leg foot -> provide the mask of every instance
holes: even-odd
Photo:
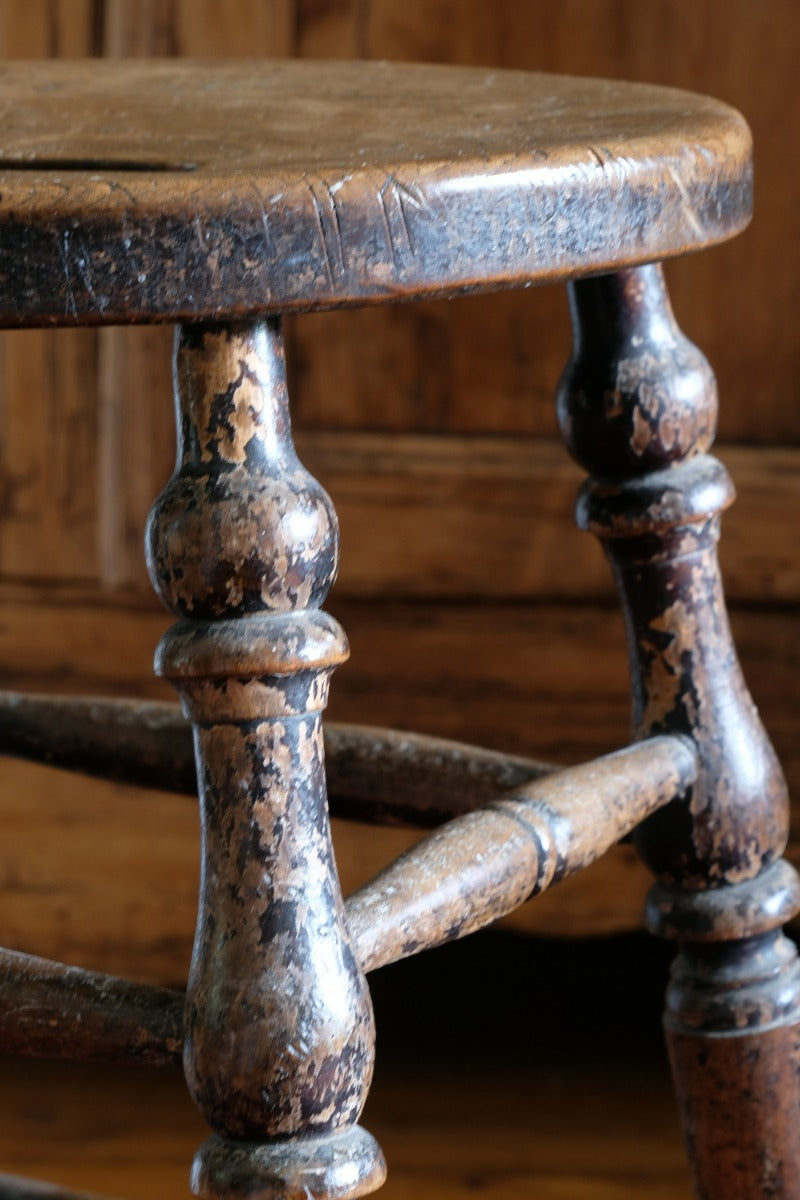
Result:
[[[385,1165],[382,1153],[374,1138],[358,1125],[325,1137],[295,1139],[269,1144],[239,1142],[213,1136],[198,1150],[192,1166],[191,1191],[202,1200],[306,1200],[310,1197],[324,1196],[328,1200],[354,1200],[375,1190],[385,1179]]]
[[[724,468],[704,453],[714,433],[717,388],[707,362],[675,325],[659,268],[650,266],[570,286],[576,348],[560,385],[559,408],[563,431],[573,454],[592,472],[579,501],[579,522],[600,536],[616,577],[626,622],[632,682],[634,737],[670,732],[690,735],[697,748],[701,771],[694,787],[643,823],[634,836],[638,849],[659,880],[649,902],[650,929],[680,943],[667,1000],[666,1033],[697,1193],[701,1200],[789,1200],[800,1196],[800,969],[794,948],[779,929],[800,907],[800,888],[794,871],[780,860],[788,832],[788,803],[783,776],[740,671],[727,620],[716,554],[720,514],[734,496]]]

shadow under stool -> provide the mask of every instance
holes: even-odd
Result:
[[[800,1197],[800,978],[795,950],[780,928],[800,907],[797,875],[781,858],[789,820],[784,780],[742,678],[731,641],[716,559],[719,518],[734,494],[724,468],[707,453],[716,425],[716,382],[704,357],[676,327],[658,261],[734,237],[751,216],[751,140],[745,122],[724,104],[667,89],[508,72],[367,63],[209,63],[172,62],[6,64],[0,72],[0,325],[9,328],[167,322],[175,326],[174,372],[179,450],[174,475],[152,507],[146,538],[151,582],[177,620],[156,649],[156,670],[178,688],[184,713],[169,705],[3,695],[0,706],[3,751],[201,796],[202,870],[195,948],[185,996],[9,951],[0,953],[0,1046],[10,1052],[165,1062],[182,1056],[188,1089],[211,1129],[191,1168],[192,1190],[208,1200],[357,1197],[378,1188],[386,1171],[380,1148],[358,1122],[371,1080],[375,1035],[366,971],[476,930],[582,867],[630,832],[656,879],[646,910],[649,929],[678,943],[664,1024],[698,1197],[728,1200]],[[575,345],[558,390],[558,415],[567,448],[589,474],[578,500],[578,524],[601,538],[617,582],[627,626],[633,702],[632,744],[595,762],[563,769],[416,735],[321,723],[332,672],[348,655],[345,632],[322,608],[337,571],[338,525],[329,497],[299,462],[292,443],[280,317],[284,313],[551,283],[568,284]],[[344,902],[331,853],[327,792],[333,811],[378,822],[402,819],[437,828]],[[68,1195],[29,1181],[1,1177],[0,1196]]]

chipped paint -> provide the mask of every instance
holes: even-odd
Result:
[[[174,682],[193,721],[201,811],[203,869],[195,944],[187,989],[183,1060],[189,1091],[217,1136],[199,1150],[195,1166],[206,1197],[215,1194],[213,1176],[241,1159],[241,1142],[251,1143],[242,1171],[269,1174],[276,1156],[304,1180],[315,1179],[311,1153],[323,1136],[355,1149],[343,1198],[378,1186],[385,1172],[379,1149],[356,1125],[372,1076],[374,1032],[370,997],[350,941],[332,853],[326,797],[321,719],[331,672],[347,655],[347,642],[336,622],[318,610],[336,573],[338,542],[336,517],[327,495],[298,462],[291,439],[280,326],[274,322],[185,328],[175,337],[180,439],[176,472],[153,508],[148,528],[148,560],[154,584],[179,620],[159,646],[156,668]],[[336,1172],[343,1178],[345,1163],[336,1160]]]
[[[780,859],[788,834],[788,803],[783,776],[740,671],[727,619],[717,558],[719,515],[734,494],[723,468],[705,454],[714,432],[717,392],[709,366],[676,327],[659,267],[648,267],[570,285],[576,349],[560,385],[559,409],[563,430],[573,454],[592,474],[579,499],[579,522],[599,536],[616,575],[626,622],[633,695],[633,728],[636,739],[670,731],[691,737],[699,757],[699,774],[692,788],[644,822],[633,838],[658,880],[647,907],[651,929],[680,942],[667,998],[666,1031],[697,1195],[709,1200],[770,1196],[787,1200],[800,1194],[800,969],[796,950],[779,928],[800,909],[800,884],[794,870]],[[698,236],[703,228],[687,196],[681,214]],[[608,404],[610,385],[621,403]]]

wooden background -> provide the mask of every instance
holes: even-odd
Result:
[[[562,288],[299,318],[288,327],[295,420],[302,457],[332,493],[344,528],[341,577],[329,606],[351,634],[353,657],[334,682],[331,717],[405,726],[570,763],[618,746],[627,736],[627,679],[621,628],[603,558],[591,539],[572,530],[572,504],[581,473],[567,459],[556,437],[552,395],[570,343]],[[800,221],[796,159],[800,9],[796,0],[30,0],[0,0],[0,56],[13,57],[145,55],[363,57],[459,62],[641,79],[709,92],[740,107],[752,124],[756,141],[757,201],[754,226],[736,243],[669,267],[675,309],[683,327],[707,352],[719,376],[722,406],[718,452],[734,471],[740,501],[725,520],[723,557],[734,627],[751,686],[795,788],[800,778],[797,726],[800,553],[795,532],[800,484],[800,355],[796,334]],[[147,508],[171,471],[173,449],[167,329],[5,334],[0,341],[0,687],[147,696],[168,695],[151,676],[152,649],[168,619],[151,595],[143,562],[142,529]],[[3,943],[149,979],[182,979],[194,918],[197,816],[192,802],[66,778],[44,769],[5,763],[0,791],[0,907]],[[524,917],[529,928],[571,934],[636,925],[647,879],[625,847],[576,881],[538,900]],[[337,850],[348,886],[394,852],[405,836],[338,828]],[[800,859],[800,824],[791,853]]]

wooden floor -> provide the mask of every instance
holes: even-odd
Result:
[[[515,1200],[523,1197],[540,1200],[690,1200],[691,1194],[661,1049],[657,1015],[665,961],[663,950],[639,936],[592,943],[549,943],[498,934],[484,935],[372,976],[379,1035],[379,1054],[374,1089],[362,1123],[379,1138],[390,1166],[384,1200]],[[189,1195],[186,1163],[206,1133],[185,1094],[179,1074],[46,1063],[0,1062],[0,1169],[130,1200],[181,1200]]]

